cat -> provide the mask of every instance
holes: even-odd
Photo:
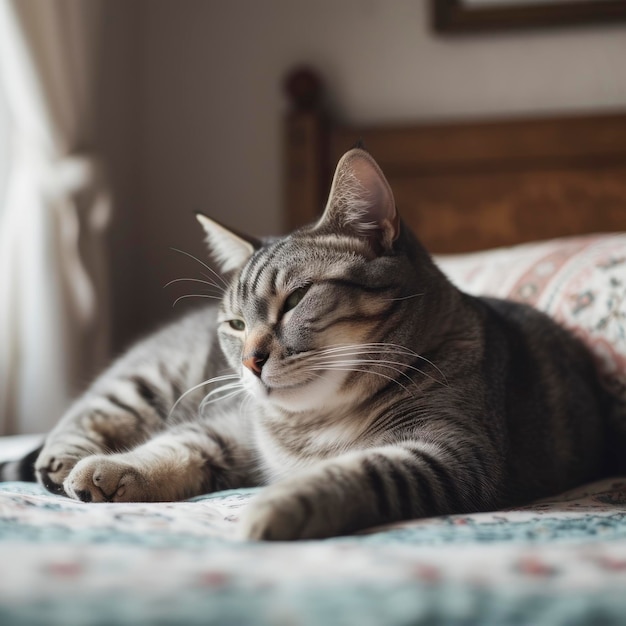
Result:
[[[206,274],[206,283],[222,293],[219,305],[201,308],[139,343],[102,374],[51,431],[35,463],[36,479],[50,491],[86,502],[174,501],[224,489],[264,485],[239,520],[242,536],[249,539],[286,540],[330,537],[396,521],[437,515],[495,510],[559,492],[618,470],[621,450],[611,450],[613,400],[601,384],[590,352],[561,326],[533,308],[507,301],[469,296],[453,286],[399,217],[391,188],[377,163],[365,149],[355,148],[345,154],[337,166],[325,211],[317,223],[265,243],[241,236],[203,215],[197,215],[220,273]],[[17,470],[29,475],[33,456]]]

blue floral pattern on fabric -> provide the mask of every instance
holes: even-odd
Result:
[[[86,504],[49,494],[36,485],[21,483],[0,484],[0,624],[94,625],[139,624],[247,624],[303,626],[340,624],[400,626],[411,624],[623,624],[626,612],[626,479],[606,480],[526,507],[483,514],[446,516],[397,524],[349,537],[294,543],[257,543],[240,541],[237,536],[239,514],[258,489],[223,492],[176,503]]]

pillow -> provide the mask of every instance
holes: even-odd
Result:
[[[569,329],[591,348],[608,385],[626,401],[626,233],[614,234],[601,234],[570,238],[565,238],[470,254],[436,257],[436,261],[453,282],[463,290],[474,295],[486,295],[514,300],[531,305],[547,313]]]

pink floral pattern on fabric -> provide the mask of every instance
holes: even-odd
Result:
[[[626,400],[626,234],[599,234],[582,237],[559,239],[465,255],[438,257],[437,261],[454,283],[468,293],[506,298],[529,304],[547,313],[573,332],[591,348],[609,385]]]

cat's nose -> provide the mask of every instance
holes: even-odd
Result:
[[[254,353],[247,356],[242,359],[242,364],[246,367],[254,374],[259,377],[262,373],[262,369],[268,358],[266,354]]]

